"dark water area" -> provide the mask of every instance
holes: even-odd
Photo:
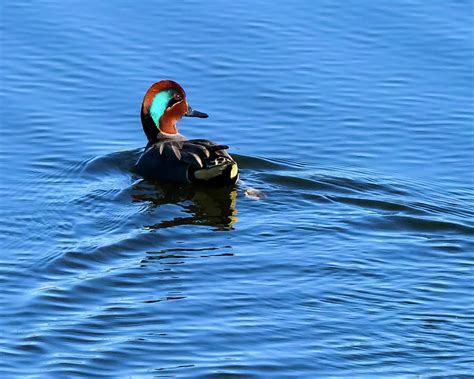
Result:
[[[474,42],[472,1],[428,2],[417,0],[395,2],[331,1],[147,2],[42,1],[3,1],[0,5],[1,66],[0,221],[0,377],[200,377],[204,378],[299,377],[473,377],[474,373]],[[207,120],[182,119],[179,130],[188,138],[207,138],[229,145],[241,169],[241,180],[234,188],[210,189],[145,182],[132,169],[145,143],[139,115],[143,94],[154,81],[167,78],[176,80],[186,89],[190,105],[211,115]]]

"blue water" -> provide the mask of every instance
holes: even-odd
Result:
[[[240,378],[263,377],[472,377],[474,373],[474,45],[471,1],[384,1],[210,2],[204,1],[132,2],[131,1],[3,1],[0,7],[1,64],[0,223],[0,377],[169,377]],[[144,182],[132,169],[145,143],[138,112],[146,89],[159,79],[175,79],[186,89],[190,104],[211,118],[181,120],[180,131],[189,138],[208,138],[229,146],[241,169],[241,180],[235,188],[210,190]]]

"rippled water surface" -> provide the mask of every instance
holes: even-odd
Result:
[[[472,1],[428,2],[419,0],[372,2],[357,1],[235,2],[167,1],[2,1],[0,5],[1,32],[0,267],[0,377],[295,377],[437,377],[474,375],[474,224],[473,220],[474,64]],[[138,118],[142,98],[149,85],[162,78],[176,79],[187,91],[191,106],[210,114],[209,120],[183,119],[179,129],[188,137],[209,138],[229,145],[241,168],[241,180],[235,188],[207,189],[145,182],[131,169],[146,141]]]

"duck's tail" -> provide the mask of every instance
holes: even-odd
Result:
[[[207,161],[205,167],[194,171],[192,175],[195,183],[226,185],[231,185],[236,183],[239,176],[239,172],[237,163],[229,157],[223,156],[218,156],[217,158],[211,161]]]

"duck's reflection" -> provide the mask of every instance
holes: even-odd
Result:
[[[185,211],[187,215],[183,217],[174,217],[168,220],[163,220],[155,224],[146,226],[151,229],[158,229],[190,224],[195,225],[206,225],[214,227],[218,230],[225,230],[232,229],[237,220],[237,212],[236,205],[237,191],[235,187],[210,188],[202,187],[184,186],[172,183],[153,183],[146,181],[141,181],[134,185],[131,194],[133,201],[138,202],[147,202],[151,208],[156,208],[168,204],[174,204],[180,207]]]
[[[157,251],[149,251],[146,256],[141,261],[141,266],[145,266],[150,263],[156,262],[167,267],[162,269],[162,271],[172,272],[173,270],[170,266],[181,265],[187,262],[185,261],[190,258],[200,258],[223,257],[229,257],[233,256],[232,247],[228,245],[217,247],[193,248],[179,248],[165,249]],[[168,296],[165,300],[173,300],[175,299]],[[172,273],[176,276],[176,271]]]

